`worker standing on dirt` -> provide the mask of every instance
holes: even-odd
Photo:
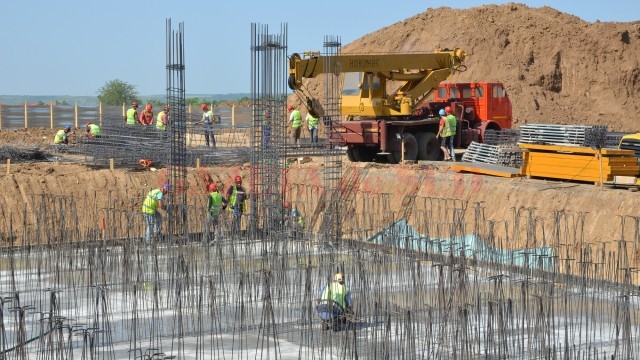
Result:
[[[301,132],[302,120],[300,111],[296,109],[293,105],[288,105],[287,109],[290,113],[289,120],[286,126],[291,126],[291,135],[293,144],[298,145]]]
[[[216,233],[219,229],[219,217],[222,211],[227,207],[228,201],[221,195],[219,191],[216,183],[211,183],[208,187],[209,193],[207,197],[208,221],[208,229],[211,235],[210,239],[213,240],[215,239]],[[211,227],[213,227],[213,231],[211,231]]]
[[[142,212],[144,216],[147,227],[146,228],[146,234],[145,239],[148,244],[151,239],[152,233],[155,238],[159,235],[162,222],[162,216],[159,211],[161,209],[165,209],[163,201],[164,197],[169,191],[169,184],[164,183],[160,189],[152,189],[146,196],[143,201],[142,208]]]
[[[63,129],[59,130],[56,134],[54,138],[54,145],[67,145],[68,143],[68,135],[71,131],[71,127],[68,125]]]
[[[284,226],[291,231],[294,238],[298,238],[298,234],[302,232],[304,225],[304,219],[300,213],[296,208],[291,206],[291,202],[287,201],[283,205],[283,210],[282,217]]]
[[[327,331],[331,322],[334,326],[334,331],[338,330],[339,325],[344,324],[345,320],[344,315],[352,313],[352,303],[350,290],[345,285],[343,273],[336,273],[331,283],[322,287],[319,292],[316,298],[317,305],[316,309],[320,317],[323,321],[323,329]]]
[[[162,111],[159,112],[157,116],[156,123],[156,129],[160,131],[166,131],[166,129],[168,122],[169,105],[165,105]]]
[[[306,117],[306,121],[310,134],[310,140],[312,144],[317,144],[318,142],[318,130],[319,118],[313,116],[309,113],[307,113]]]
[[[101,129],[98,125],[94,124],[91,122],[86,122],[86,127],[87,137],[91,139],[93,139],[97,137],[100,137],[102,133]]]
[[[236,176],[234,180],[234,185],[230,186],[227,191],[228,205],[228,209],[232,212],[233,216],[232,225],[232,233],[237,234],[240,228],[240,223],[242,214],[246,211],[246,206],[245,202],[248,197],[248,195],[245,190],[242,186],[242,176]]]
[[[145,108],[142,112],[139,117],[139,121],[141,124],[146,126],[152,124],[154,119],[154,114],[152,110],[153,107],[152,104],[147,104]]]
[[[210,145],[210,138],[212,144],[215,149],[216,145],[216,142],[213,131],[213,124],[215,120],[214,116],[213,111],[208,108],[207,104],[202,104],[201,108],[202,108],[203,113],[201,121],[197,123],[204,125],[204,133],[206,145],[208,148]]]
[[[451,130],[451,135],[449,139],[449,147],[451,155],[450,156],[452,161],[455,162],[456,160],[455,155],[454,142],[457,129],[457,119],[453,113],[452,109],[450,106],[446,106],[444,110],[447,114],[447,116],[448,124]]]
[[[441,149],[444,155],[444,161],[450,161],[455,158],[451,156],[455,153],[453,153],[453,141],[455,133],[455,123],[451,127],[451,121],[447,116],[446,109],[439,109],[440,120],[439,129],[436,138],[440,138],[441,145]]]
[[[134,125],[139,121],[139,117],[137,112],[138,106],[138,102],[133,101],[135,102],[132,103],[132,107],[127,110],[126,115],[124,120],[126,125]]]

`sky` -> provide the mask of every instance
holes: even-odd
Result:
[[[288,53],[322,49],[324,35],[339,36],[345,45],[369,33],[424,12],[429,8],[448,7],[462,9],[489,4],[501,4],[509,1],[488,2],[471,0],[439,1],[401,0],[391,1],[374,0],[266,1],[262,0],[250,1],[235,0],[207,1],[73,0],[1,0],[0,8],[0,95],[50,95],[95,96],[98,90],[110,80],[119,79],[135,86],[140,95],[164,94],[166,86],[166,19],[170,18],[176,31],[180,22],[184,23],[185,51],[185,94],[215,94],[246,93],[250,91],[250,59],[251,23],[267,25],[271,34],[279,34],[281,23],[288,26]],[[640,0],[566,0],[516,1],[531,7],[548,6],[592,22],[596,20],[626,22],[640,20]]]

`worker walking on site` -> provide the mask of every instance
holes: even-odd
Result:
[[[63,129],[59,130],[55,135],[54,140],[54,145],[67,145],[68,143],[68,135],[71,131],[71,127],[68,125]]]
[[[162,111],[159,112],[157,116],[156,123],[156,129],[160,131],[166,131],[167,126],[168,122],[169,110],[169,105],[165,105]]]
[[[298,145],[301,132],[302,120],[300,111],[296,109],[293,105],[288,105],[287,109],[290,113],[289,119],[287,125],[287,126],[291,126],[291,135],[293,144]]]
[[[210,241],[214,241],[217,231],[219,234],[219,217],[223,210],[226,209],[228,202],[222,195],[219,191],[216,183],[211,183],[208,187],[209,195],[208,193],[207,200],[208,218],[207,224],[208,224],[207,228],[209,232],[210,236]]]
[[[352,303],[350,289],[345,285],[343,273],[336,273],[333,278],[333,282],[322,287],[318,293],[316,299],[317,304],[316,309],[319,316],[322,320],[322,324],[323,330],[328,330],[333,324],[333,330],[338,331],[346,322],[345,315],[352,313]]]
[[[139,122],[143,125],[147,126],[152,124],[154,119],[154,114],[152,110],[153,107],[152,104],[147,104],[145,108],[142,112],[139,117]]]
[[[317,144],[318,142],[318,130],[319,118],[315,117],[309,113],[307,113],[306,117],[306,121],[310,134],[310,140],[312,144]]]
[[[160,209],[164,209],[164,196],[166,196],[169,190],[169,184],[164,183],[160,189],[152,189],[146,196],[143,201],[142,210],[146,224],[146,234],[145,239],[148,244],[150,242],[152,234],[156,239],[159,234],[162,222],[162,216],[159,211]]]
[[[298,238],[302,233],[304,226],[304,219],[298,210],[294,207],[292,208],[290,201],[286,201],[283,205],[282,220],[282,224],[286,229],[290,230],[293,238]]]
[[[231,228],[233,233],[237,234],[240,229],[241,216],[246,210],[246,205],[245,201],[248,199],[248,195],[245,190],[242,186],[242,180],[241,176],[236,176],[234,180],[234,185],[230,186],[227,191],[228,204],[228,208],[230,212],[232,212],[233,219]]]
[[[455,137],[457,130],[457,119],[453,113],[452,107],[448,106],[444,108],[447,114],[447,118],[449,126],[450,126],[452,135],[450,137],[449,143],[449,147],[451,155],[450,156],[452,161],[454,162],[456,161],[454,143]]]
[[[455,156],[453,143],[456,130],[456,120],[454,115],[451,119],[447,114],[446,108],[439,111],[440,119],[439,129],[436,138],[441,138],[441,148],[443,152],[445,161],[455,161]]]
[[[86,129],[87,137],[91,139],[93,139],[97,137],[100,137],[102,134],[101,128],[97,125],[90,122],[86,122]]]
[[[212,144],[215,149],[216,145],[216,141],[214,135],[213,129],[213,125],[215,118],[212,110],[209,110],[207,104],[202,104],[201,108],[202,108],[203,113],[201,121],[197,123],[202,124],[204,128],[204,134],[206,146],[209,147],[211,138],[211,144]]]
[[[138,121],[139,123],[139,117],[137,112],[138,106],[138,102],[133,101],[135,102],[132,103],[132,107],[127,110],[126,115],[124,119],[126,125],[135,125]]]

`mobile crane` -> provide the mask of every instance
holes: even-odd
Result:
[[[449,105],[454,110],[459,123],[455,141],[456,147],[465,147],[473,141],[482,141],[485,129],[499,130],[512,127],[511,104],[502,83],[480,83],[440,84],[457,72],[467,70],[463,63],[467,55],[462,49],[443,49],[430,53],[380,54],[355,55],[351,54],[324,56],[311,52],[306,52],[301,56],[295,52],[289,59],[289,87],[300,95],[312,115],[323,116],[323,110],[317,101],[304,93],[303,79],[330,72],[341,76],[341,120],[333,123],[325,119],[325,123],[333,127],[330,141],[335,145],[347,147],[347,156],[352,161],[372,161],[377,157],[384,157],[391,163],[397,163],[401,160],[403,147],[405,160],[439,160],[443,155],[436,135],[439,124],[438,111]],[[433,101],[427,101],[436,88]],[[388,91],[393,86],[396,90]]]

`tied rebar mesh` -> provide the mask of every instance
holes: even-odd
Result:
[[[169,198],[167,210],[168,235],[178,237],[170,240],[182,243],[188,239],[188,232],[186,208],[187,198],[186,165],[187,167],[186,136],[187,118],[186,114],[185,87],[184,40],[184,24],[180,22],[178,31],[173,30],[171,26],[171,19],[166,20],[166,54],[167,86],[167,101],[171,109],[169,129],[171,141],[169,159]]]

